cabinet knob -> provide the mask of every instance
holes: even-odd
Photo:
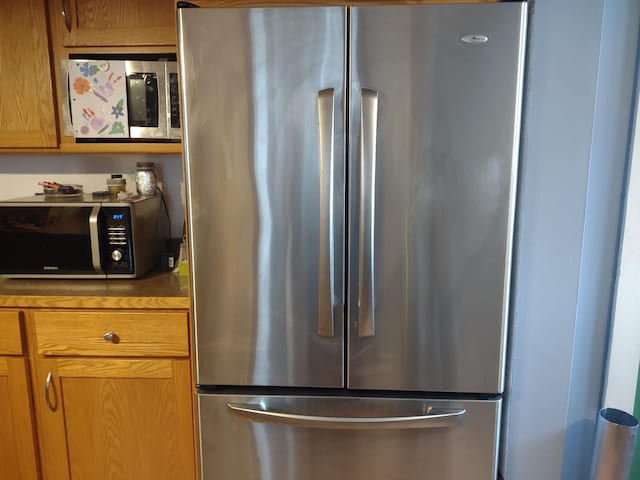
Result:
[[[116,333],[108,331],[110,332],[106,332],[103,336],[103,339],[107,342],[118,343],[118,337]]]

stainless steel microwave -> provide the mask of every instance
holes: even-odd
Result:
[[[34,196],[0,202],[0,248],[4,253],[0,258],[0,275],[16,278],[133,278],[143,275],[158,265],[164,242],[163,235],[164,227],[159,196],[143,197],[130,201],[95,201],[90,194],[75,200],[49,200],[43,196]]]
[[[181,137],[177,62],[173,59],[142,56],[129,57],[121,55],[98,55],[74,54],[69,56],[71,62],[94,61],[108,62],[119,61],[124,63],[126,78],[126,89],[129,137],[122,139],[88,138],[76,138],[76,142],[135,141],[179,141]],[[62,90],[63,116],[66,136],[74,136],[74,121],[82,123],[83,118],[73,118],[68,83],[68,64],[64,60],[61,66],[63,73]]]

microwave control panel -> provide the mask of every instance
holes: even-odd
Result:
[[[102,244],[101,253],[102,251],[102,267],[106,274],[123,273],[133,273],[134,260],[133,258],[131,217],[129,208],[107,207],[103,207],[101,211],[102,217],[102,230],[101,234]]]

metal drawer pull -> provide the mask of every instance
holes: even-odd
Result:
[[[50,391],[52,379],[52,372],[48,372],[48,373],[45,384],[45,398],[47,405],[51,411],[56,411],[56,406],[51,403],[50,398]]]
[[[311,428],[338,429],[417,429],[453,427],[459,423],[466,413],[466,409],[433,409],[430,413],[423,415],[417,415],[382,417],[348,417],[305,415],[273,410],[265,410],[260,405],[236,403],[228,403],[227,407],[232,413],[252,422],[282,424],[300,427]]]
[[[109,331],[110,332],[106,332],[103,336],[103,338],[106,342],[117,343],[119,342],[119,338],[118,335],[113,332]]]

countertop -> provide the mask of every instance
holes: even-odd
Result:
[[[138,309],[188,309],[190,305],[188,277],[180,276],[176,273],[152,273],[138,279],[115,280],[91,279],[72,280],[60,279],[14,279],[0,278],[0,307],[77,308],[115,308]]]

